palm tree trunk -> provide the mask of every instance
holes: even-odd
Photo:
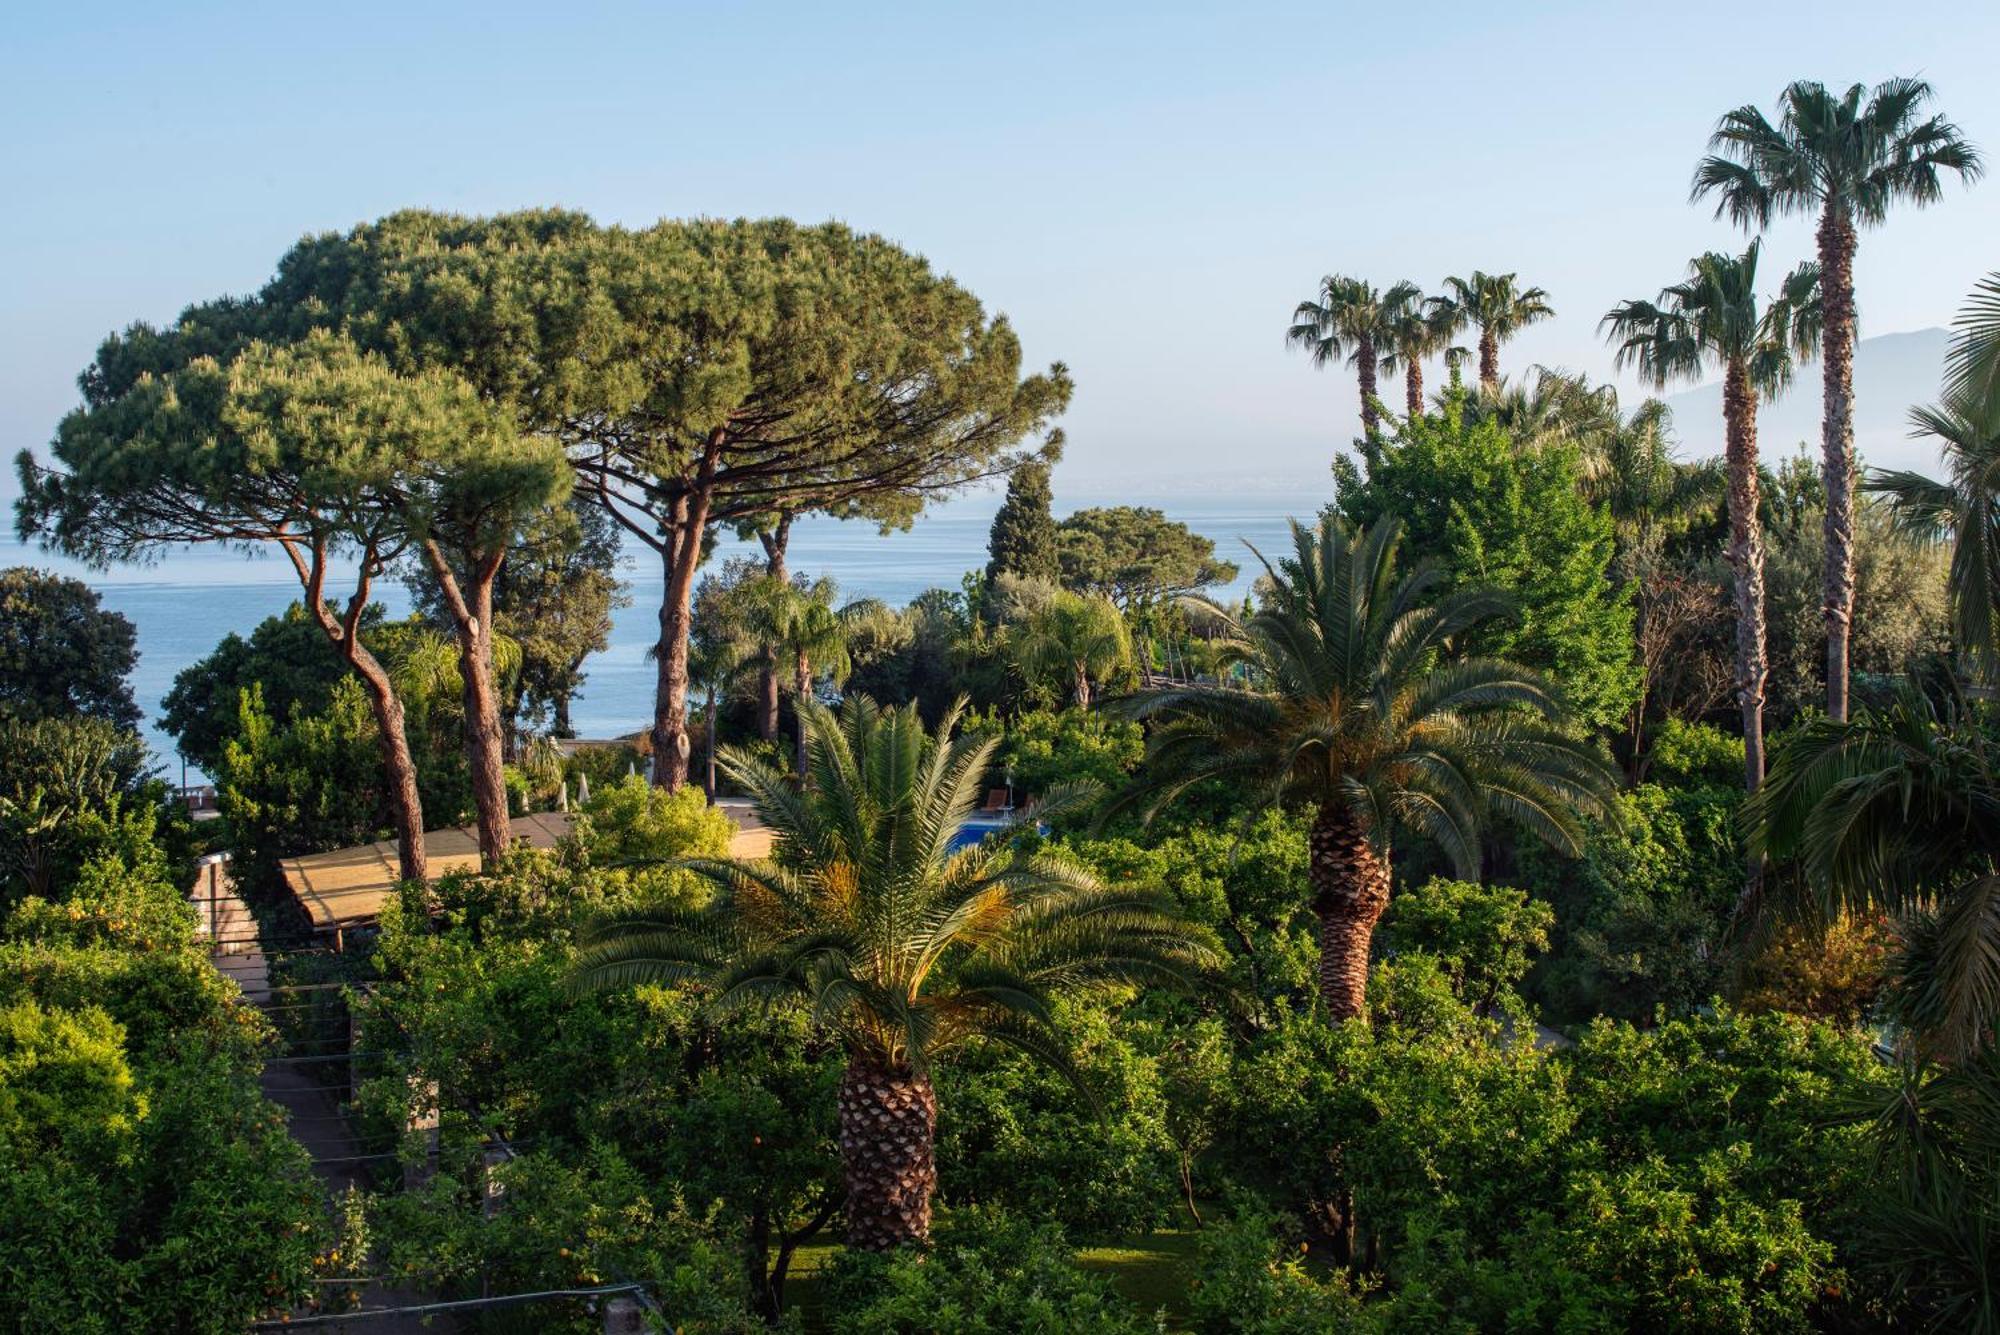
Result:
[[[802,652],[796,656],[794,672],[795,728],[796,735],[795,752],[796,774],[802,785],[806,779],[808,760],[808,722],[804,707],[811,694],[812,682],[809,658]]]
[[[907,1068],[892,1068],[860,1054],[850,1056],[838,1093],[839,1140],[847,1197],[846,1245],[865,1251],[882,1252],[929,1241],[931,1203],[937,1179],[933,1153],[937,1102],[929,1079]]]
[[[1075,678],[1073,686],[1074,704],[1080,709],[1089,709],[1092,701],[1092,689],[1087,668],[1082,662],[1077,662],[1075,669]]]
[[[712,680],[707,687],[705,718],[705,731],[706,751],[704,781],[704,792],[710,804],[714,803],[717,791],[716,745],[717,741],[717,686]]]
[[[1830,208],[1823,215],[1817,231],[1823,307],[1823,479],[1826,496],[1824,524],[1823,614],[1827,635],[1827,706],[1829,717],[1841,722],[1848,718],[1850,637],[1854,590],[1854,471],[1852,359],[1855,339],[1852,264],[1857,234],[1850,218]]]
[[[1498,339],[1491,329],[1482,326],[1478,344],[1480,364],[1479,372],[1482,391],[1491,394],[1497,394],[1499,387]]]
[[[768,742],[778,739],[780,712],[780,684],[775,655],[767,655],[759,670],[758,697],[758,724],[760,737]],[[767,556],[766,576],[782,583],[788,580],[787,556],[791,516],[785,514],[769,533],[759,533],[759,540]]]
[[[1421,417],[1423,413],[1423,398],[1424,382],[1421,364],[1414,356],[1406,359],[1405,370],[1406,412],[1408,417],[1413,420]]]
[[[1309,875],[1313,892],[1312,906],[1319,925],[1321,1000],[1332,1022],[1364,1017],[1373,931],[1390,898],[1390,871],[1350,808],[1340,802],[1322,805],[1309,834]]]
[[[1733,575],[1737,622],[1736,683],[1746,749],[1746,791],[1756,792],[1764,775],[1762,715],[1767,667],[1765,652],[1765,601],[1762,536],[1760,527],[1756,429],[1757,395],[1741,362],[1731,364],[1726,372],[1724,402],[1727,449],[1729,532],[1728,554]]]
[[[1376,347],[1372,338],[1364,336],[1358,340],[1355,356],[1358,374],[1362,424],[1365,435],[1372,436],[1378,431],[1379,418],[1375,405],[1377,393],[1377,371],[1378,361]]]

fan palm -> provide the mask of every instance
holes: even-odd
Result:
[[[1956,641],[1973,671],[1986,685],[2000,684],[2000,385],[1989,389],[1953,388],[1938,405],[1913,409],[1910,416],[1918,435],[1934,437],[1941,444],[1947,479],[1941,482],[1912,471],[1872,471],[1868,481],[1869,490],[1888,495],[1897,526],[1907,533],[1951,539],[1952,547],[1949,584]]]
[[[1330,515],[1314,531],[1294,522],[1292,558],[1266,566],[1271,591],[1260,609],[1240,624],[1211,603],[1207,613],[1230,627],[1239,661],[1249,669],[1250,689],[1197,685],[1145,692],[1121,704],[1122,713],[1155,722],[1139,777],[1110,807],[1142,807],[1148,815],[1195,783],[1221,779],[1254,808],[1303,802],[1314,810],[1309,839],[1310,904],[1319,924],[1321,997],[1330,1018],[1341,1020],[1363,1016],[1373,930],[1391,895],[1388,845],[1397,829],[1431,837],[1464,876],[1478,874],[1481,820],[1496,811],[1565,853],[1580,848],[1579,808],[1602,808],[1614,776],[1594,751],[1556,729],[1563,712],[1549,688],[1528,670],[1497,660],[1448,658],[1453,640],[1509,606],[1499,593],[1473,589],[1437,595],[1443,572],[1428,562],[1399,577],[1396,566],[1399,526],[1392,518],[1358,534]]]
[[[1400,370],[1405,378],[1406,414],[1413,419],[1424,414],[1423,361],[1447,352],[1454,331],[1416,284],[1402,281],[1389,290],[1383,298],[1389,309],[1386,337],[1380,349],[1380,370],[1391,375]]]
[[[1981,280],[1954,323],[1955,333],[1948,353],[1945,384],[1948,394],[2000,394],[2000,273],[1994,273]]]
[[[1379,427],[1377,375],[1382,350],[1393,341],[1393,314],[1415,294],[1414,288],[1402,283],[1385,294],[1363,280],[1339,275],[1324,276],[1316,299],[1302,302],[1296,307],[1286,341],[1309,351],[1316,368],[1344,359],[1357,371],[1364,435],[1373,436]]]
[[[961,1045],[980,1039],[1008,1044],[1073,1073],[1051,1020],[1051,999],[1065,990],[1102,983],[1186,982],[1212,967],[1214,948],[1151,895],[1101,886],[1083,866],[1053,851],[1031,856],[992,844],[955,845],[979,798],[998,738],[952,738],[962,699],[929,735],[916,708],[886,709],[855,695],[836,719],[823,705],[808,700],[810,779],[802,792],[783,773],[731,748],[723,761],[777,837],[773,861],[693,861],[683,865],[715,886],[715,899],[703,909],[638,914],[602,923],[591,935],[577,975],[586,987],[693,981],[704,986],[718,1009],[789,995],[805,1000],[819,1028],[842,1044],[848,1059],[838,1098],[849,1246],[879,1251],[927,1238],[935,1182],[933,1065]]]
[[[1054,678],[1067,683],[1073,705],[1087,709],[1093,700],[1093,684],[1129,665],[1133,654],[1129,629],[1117,607],[1105,597],[1058,591],[1009,632],[1009,645],[1019,666],[1031,678]]]
[[[807,726],[803,705],[811,696],[815,680],[823,676],[838,683],[845,680],[850,670],[845,623],[831,605],[837,589],[829,579],[806,585],[768,578],[759,582],[750,612],[754,630],[774,659],[789,666],[796,722],[795,768],[798,779],[805,779],[807,764]]]
[[[1901,917],[1905,946],[1899,972],[1900,1010],[1928,1048],[1946,1058],[1960,1057],[1990,1040],[2000,1016],[2000,747],[1992,717],[1948,686],[1928,693],[1916,683],[1906,683],[1889,706],[1843,721],[1822,717],[1806,723],[1776,753],[1770,780],[1748,806],[1752,847],[1774,858],[1799,857],[1811,895],[1801,902],[1773,906],[1778,912],[1814,918],[1845,909],[1889,912]]]
[[[1855,300],[1852,268],[1859,227],[1879,225],[1895,204],[1927,205],[1940,197],[1947,172],[1972,182],[1983,170],[1979,153],[1949,120],[1926,113],[1934,94],[1926,81],[1898,77],[1870,89],[1857,83],[1838,96],[1818,82],[1796,81],[1781,92],[1776,125],[1756,106],[1739,107],[1722,117],[1710,139],[1711,152],[1695,169],[1692,198],[1716,197],[1716,213],[1746,227],[1765,228],[1777,214],[1817,214],[1818,259],[1824,286],[1822,470],[1826,494],[1822,611],[1827,631],[1827,710],[1835,719],[1847,716],[1849,639],[1854,592],[1854,473],[1852,360],[1855,337]]]
[[[1449,277],[1444,281],[1448,293],[1434,302],[1434,315],[1451,336],[1468,327],[1478,329],[1479,375],[1482,390],[1490,395],[1499,391],[1499,346],[1527,326],[1553,316],[1546,291],[1538,287],[1520,288],[1515,273],[1495,274],[1473,271],[1467,278]]]
[[[1803,264],[1784,280],[1779,297],[1761,304],[1756,287],[1761,243],[1754,240],[1740,257],[1711,252],[1692,261],[1688,279],[1662,290],[1657,301],[1631,300],[1609,311],[1600,324],[1617,347],[1616,362],[1620,369],[1631,366],[1657,387],[1700,378],[1715,364],[1723,371],[1730,535],[1728,552],[1735,590],[1737,630],[1736,681],[1746,747],[1746,788],[1754,793],[1765,772],[1762,718],[1767,671],[1762,533],[1759,518],[1756,418],[1760,396],[1775,396],[1790,382],[1794,351],[1811,344],[1818,327],[1816,267]]]

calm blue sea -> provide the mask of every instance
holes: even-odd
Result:
[[[154,565],[91,572],[10,538],[0,542],[0,566],[37,565],[87,580],[101,592],[105,605],[133,620],[141,658],[131,680],[165,777],[178,781],[181,768],[171,740],[156,727],[160,701],[178,671],[206,655],[229,632],[246,633],[264,618],[280,613],[300,593],[289,566],[280,559],[242,556],[210,549],[189,549]],[[872,596],[900,606],[931,586],[956,588],[963,572],[984,565],[986,540],[1000,495],[985,492],[936,505],[907,532],[882,535],[870,526],[816,518],[799,524],[791,541],[793,570],[834,577],[844,600]],[[1287,516],[1310,520],[1329,497],[1331,484],[1321,489],[1271,490],[1239,494],[1058,491],[1058,514],[1094,505],[1153,505],[1215,541],[1219,556],[1237,563],[1243,573],[1227,593],[1241,595],[1259,569],[1244,541],[1273,556],[1287,543]],[[587,684],[573,708],[574,725],[585,736],[614,735],[638,729],[650,719],[655,675],[645,653],[656,637],[662,578],[650,552],[641,549],[624,557],[633,603],[616,614],[609,648],[589,663]],[[394,616],[408,611],[408,598],[399,581],[380,585],[380,599]],[[720,543],[710,565],[756,547],[731,541]]]

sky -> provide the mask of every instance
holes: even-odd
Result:
[[[1031,363],[1067,362],[1077,382],[1059,483],[1164,486],[1230,475],[1247,486],[1316,478],[1355,429],[1352,379],[1284,347],[1289,312],[1329,270],[1435,288],[1447,273],[1511,270],[1549,292],[1558,317],[1526,332],[1502,354],[1510,372],[1540,362],[1610,376],[1596,320],[1616,300],[1654,293],[1703,249],[1741,246],[1742,236],[1687,201],[1688,177],[1718,114],[1808,76],[1834,84],[1922,74],[1968,136],[2000,155],[2000,5],[1874,3],[1278,5],[509,4],[26,5],[9,14],[0,55],[0,450],[45,444],[101,337],[135,320],[168,321],[187,303],[256,289],[294,240],[412,206],[476,213],[557,204],[630,225],[669,215],[834,217],[916,249],[1015,322]],[[1863,236],[1857,268],[1864,336],[1946,324],[1975,279],[2000,265],[2000,180],[1989,181]],[[1772,272],[1809,253],[1810,228],[1793,222],[1766,242]]]

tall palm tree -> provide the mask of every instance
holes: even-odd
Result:
[[[1130,633],[1122,614],[1108,598],[1059,591],[1010,631],[1010,646],[1017,662],[1030,678],[1053,678],[1067,682],[1072,704],[1087,709],[1093,701],[1093,681],[1100,681],[1130,664],[1133,654]]]
[[[1790,382],[1794,351],[1810,345],[1818,329],[1816,266],[1802,265],[1784,280],[1779,297],[1761,305],[1756,286],[1761,243],[1754,240],[1740,257],[1711,252],[1693,260],[1687,280],[1663,289],[1656,301],[1630,300],[1607,313],[1600,325],[1617,346],[1617,366],[1632,366],[1658,388],[1679,380],[1698,380],[1714,365],[1723,371],[1731,563],[1737,612],[1736,682],[1746,748],[1746,789],[1755,792],[1765,771],[1762,718],[1767,671],[1762,533],[1759,518],[1756,418],[1760,396],[1775,396]]]
[[[1378,429],[1377,375],[1382,349],[1392,341],[1391,317],[1402,285],[1385,295],[1365,280],[1330,274],[1322,278],[1317,298],[1302,302],[1296,307],[1286,341],[1310,352],[1316,368],[1345,359],[1357,372],[1364,434],[1372,437]]]
[[[1818,82],[1796,81],[1781,92],[1776,125],[1756,106],[1742,106],[1721,117],[1692,179],[1691,198],[1716,198],[1716,212],[1747,228],[1764,228],[1779,214],[1817,215],[1818,258],[1824,286],[1822,468],[1826,497],[1822,607],[1827,633],[1827,703],[1830,716],[1845,719],[1848,708],[1849,646],[1854,590],[1854,474],[1852,361],[1855,336],[1855,302],[1852,265],[1860,227],[1882,224],[1895,204],[1927,205],[1940,197],[1946,172],[1969,183],[1982,172],[1981,155],[1942,115],[1926,114],[1934,92],[1923,79],[1895,78],[1870,89],[1857,83],[1838,96]]]
[[[1424,409],[1424,387],[1423,364],[1426,359],[1446,353],[1454,333],[1448,320],[1441,317],[1434,303],[1425,297],[1417,285],[1407,281],[1396,284],[1383,297],[1389,311],[1386,337],[1380,349],[1380,369],[1390,375],[1401,369],[1405,380],[1406,413],[1411,419],[1422,416]]]
[[[1495,274],[1473,271],[1467,278],[1449,277],[1445,280],[1446,294],[1435,301],[1435,316],[1452,334],[1469,327],[1478,329],[1479,375],[1482,391],[1489,394],[1499,391],[1499,347],[1525,327],[1554,316],[1546,291],[1538,287],[1520,288],[1515,273]]]
[[[1904,945],[1898,969],[1898,1011],[1934,1054],[1956,1059],[1992,1041],[2000,1014],[2000,741],[1991,712],[1967,701],[1948,683],[1929,691],[1907,682],[1889,706],[1845,721],[1822,717],[1808,722],[1777,751],[1769,784],[1748,804],[1752,846],[1772,857],[1802,860],[1807,898],[1768,906],[1781,915],[1821,918],[1846,909],[1899,915]]]
[[[1601,808],[1615,778],[1592,749],[1557,729],[1564,713],[1548,687],[1530,671],[1502,661],[1450,658],[1453,641],[1509,606],[1498,593],[1474,589],[1438,595],[1442,571],[1428,562],[1400,576],[1396,567],[1399,524],[1389,518],[1358,534],[1329,514],[1315,531],[1293,522],[1293,556],[1266,568],[1271,588],[1260,609],[1240,624],[1218,605],[1206,604],[1206,614],[1230,628],[1238,662],[1248,668],[1248,689],[1198,684],[1143,693],[1121,704],[1121,712],[1155,722],[1138,779],[1109,806],[1154,811],[1193,784],[1218,778],[1251,807],[1304,803],[1314,811],[1309,837],[1310,906],[1319,923],[1319,987],[1327,1014],[1336,1021],[1363,1016],[1373,930],[1391,895],[1389,844],[1398,830],[1431,837],[1464,876],[1478,875],[1482,819],[1498,812],[1565,853],[1582,844],[1577,808]]]
[[[715,886],[714,901],[700,910],[641,913],[609,921],[594,930],[579,965],[579,983],[595,986],[691,981],[704,987],[717,1008],[788,996],[805,1000],[817,1025],[843,1045],[848,1060],[838,1095],[840,1148],[846,1181],[847,1245],[876,1252],[927,1239],[935,1184],[933,1065],[962,1045],[983,1039],[1013,1046],[1073,1074],[1051,1020],[1051,1001],[1059,992],[1106,983],[1186,982],[1213,967],[1213,947],[1150,894],[1099,885],[1085,867],[1054,851],[1027,857],[999,844],[955,845],[978,800],[998,739],[952,738],[964,700],[928,735],[915,706],[887,710],[855,695],[838,717],[809,700],[810,778],[802,791],[779,771],[731,748],[723,761],[777,837],[772,861],[695,861],[683,864]]]
[[[1971,671],[1986,685],[2000,684],[2000,384],[1991,388],[1959,387],[1948,390],[1941,404],[1911,410],[1916,435],[1933,437],[1941,444],[1947,477],[1943,482],[1909,470],[1872,471],[1866,486],[1889,497],[1895,522],[1902,531],[1952,541],[1949,582],[1955,637]]]

